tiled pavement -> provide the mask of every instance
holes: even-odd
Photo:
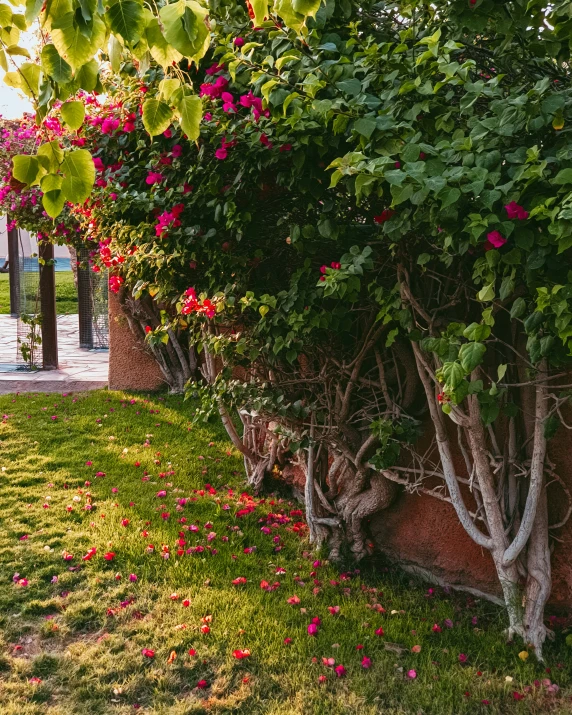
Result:
[[[78,323],[78,315],[58,316],[58,338],[59,370],[40,370],[33,372],[22,370],[21,360],[17,362],[17,319],[7,315],[0,315],[0,394],[27,391],[52,392],[73,391],[101,388],[107,386],[109,350],[88,350],[79,348]]]

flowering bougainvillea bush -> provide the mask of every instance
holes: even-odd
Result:
[[[73,219],[67,206],[55,222],[47,213],[42,204],[42,192],[40,186],[29,186],[13,177],[13,158],[15,154],[34,155],[41,143],[40,134],[34,116],[26,114],[20,119],[12,120],[0,118],[0,214],[8,218],[7,229],[16,228],[29,229],[38,235],[40,239],[44,238],[55,243],[67,244],[73,247],[79,244],[79,223]],[[45,121],[49,130],[61,136],[64,132],[57,118],[51,118]]]
[[[450,501],[468,535],[492,555],[509,616],[509,631],[534,645],[539,658],[547,632],[542,615],[550,592],[550,534],[564,524],[572,509],[563,499],[562,513],[548,514],[546,487],[568,493],[548,458],[547,441],[556,433],[568,394],[572,157],[568,145],[570,98],[568,3],[459,1],[437,5],[425,2],[367,3],[336,2],[218,3],[207,7],[182,0],[159,8],[159,18],[137,6],[128,36],[118,20],[123,2],[115,3],[104,22],[94,10],[91,47],[79,58],[74,43],[61,44],[61,18],[53,26],[50,54],[64,52],[71,79],[65,82],[46,69],[46,94],[65,102],[55,110],[78,137],[68,151],[49,143],[63,174],[45,159],[14,159],[14,175],[29,184],[41,181],[45,209],[54,215],[67,200],[76,204],[99,254],[96,264],[111,268],[110,289],[124,297],[160,363],[180,364],[183,379],[199,375],[204,417],[217,410],[244,460],[249,480],[256,489],[271,471],[292,479],[303,473],[308,524],[313,542],[328,540],[336,558],[345,538],[358,559],[370,550],[362,520],[391,503],[398,485]],[[101,46],[108,27],[111,78],[106,88],[109,102],[92,116],[72,94],[90,62],[89,53]],[[452,454],[462,454],[465,473],[460,475]],[[41,21],[53,23],[52,6],[45,6]],[[243,430],[237,430],[232,410],[237,410]]]

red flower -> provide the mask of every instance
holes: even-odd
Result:
[[[525,220],[530,215],[522,206],[518,204],[514,201],[512,201],[504,207],[507,213],[508,218],[511,219]]]
[[[389,220],[396,212],[390,209],[384,209],[381,214],[373,218],[374,223],[380,225]]]
[[[237,649],[233,651],[233,656],[237,659],[239,660],[250,657],[251,653],[248,649]]]
[[[113,561],[115,557],[115,553],[113,552],[106,552],[104,555],[104,559],[107,561]]]
[[[196,687],[200,689],[205,689],[209,687],[207,681],[203,679],[198,682]]]
[[[374,631],[377,636],[384,636],[384,629],[381,627]]]
[[[151,649],[145,648],[143,648],[142,651],[141,651],[144,656],[148,658],[153,658],[155,655],[155,651]]]
[[[87,561],[91,560],[96,553],[97,549],[93,547],[88,550],[88,551],[82,558],[83,561]]]

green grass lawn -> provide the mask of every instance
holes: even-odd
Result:
[[[56,309],[58,314],[78,313],[78,308],[77,294],[74,282],[72,271],[55,272],[56,288]],[[8,274],[0,274],[0,314],[6,314],[10,312],[9,291]]]
[[[255,500],[244,493],[241,459],[218,427],[190,427],[194,404],[177,398],[102,391],[83,395],[0,395],[0,712],[4,715],[99,713],[298,715],[378,714],[571,713],[572,655],[561,629],[547,649],[545,666],[519,657],[523,644],[506,644],[502,634],[503,613],[490,603],[428,587],[383,564],[344,573],[310,551],[299,505],[276,493]],[[315,637],[307,632],[313,618],[321,619]]]

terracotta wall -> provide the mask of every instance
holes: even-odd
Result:
[[[449,584],[475,588],[493,596],[498,596],[500,589],[492,561],[488,552],[475,544],[460,525],[452,505],[428,496],[401,492],[391,507],[377,514],[370,520],[369,527],[376,545],[389,556],[406,565],[429,572]],[[109,389],[154,390],[164,386],[163,377],[154,359],[145,352],[142,342],[137,340],[131,331],[116,296],[111,293],[109,298],[110,340]],[[553,580],[552,607],[557,611],[572,608],[572,519],[562,528],[554,531]],[[550,444],[549,453],[557,472],[572,493],[572,434],[562,427]],[[549,504],[551,523],[555,523],[563,517],[568,505],[561,486],[554,482],[549,487]],[[463,474],[463,460],[456,454],[456,468]],[[470,505],[470,495],[466,493],[467,501]],[[296,485],[303,491],[303,484]]]
[[[109,376],[108,381],[109,389],[118,390],[130,390],[145,391],[158,389],[164,385],[163,376],[155,360],[146,352],[142,341],[137,339],[131,330],[116,295],[109,292],[109,342],[110,346],[109,359]]]
[[[409,494],[402,492],[390,508],[375,515],[369,524],[374,541],[378,547],[390,557],[408,565],[428,571],[451,585],[472,587],[494,596],[499,596],[500,588],[492,560],[488,552],[475,544],[461,526],[452,505],[426,495]],[[552,561],[553,577],[553,588],[550,604],[554,611],[569,610],[572,606],[572,517],[563,528],[552,531],[554,549]],[[572,434],[562,427],[549,445],[549,455],[555,466],[555,470],[572,493]],[[550,523],[556,523],[564,517],[569,503],[561,486],[552,480],[548,488]],[[462,460],[456,458],[456,466],[459,474],[463,474]]]

